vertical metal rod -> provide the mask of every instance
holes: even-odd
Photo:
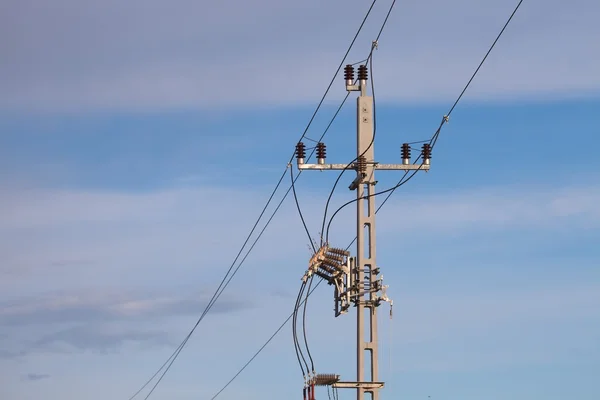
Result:
[[[373,98],[366,95],[366,80],[361,80],[361,94],[357,100],[357,156],[364,156],[367,163],[366,170],[361,171],[357,168],[359,183],[357,190],[357,259],[356,263],[359,292],[365,292],[365,285],[372,287],[377,278],[376,274],[375,201],[374,195],[364,199],[365,194],[370,195],[374,194],[375,180],[373,130]],[[374,298],[375,294],[371,293],[367,295],[360,295],[357,300],[357,382],[378,382],[378,347],[377,314]],[[359,383],[357,390],[357,400],[365,400],[365,393],[372,393],[372,400],[379,400],[379,388],[367,388]],[[369,377],[366,376],[365,355],[370,359]],[[365,310],[369,310],[369,317],[365,322]]]

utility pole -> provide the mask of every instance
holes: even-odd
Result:
[[[429,144],[423,144],[421,164],[410,164],[410,146],[406,143],[401,146],[402,164],[381,164],[375,161],[374,153],[375,143],[374,139],[373,98],[367,94],[368,71],[366,65],[360,65],[358,69],[358,80],[354,81],[354,69],[352,65],[346,65],[345,70],[346,91],[360,91],[357,101],[357,133],[356,160],[351,164],[325,164],[325,146],[322,142],[317,145],[317,164],[305,164],[305,145],[301,142],[296,145],[297,162],[299,170],[341,170],[352,169],[356,171],[356,177],[348,189],[356,191],[356,235],[357,239],[356,257],[351,257],[348,251],[331,247],[326,243],[313,255],[309,262],[309,267],[303,279],[307,279],[312,273],[320,276],[334,286],[335,317],[347,312],[351,304],[355,307],[357,312],[356,341],[356,381],[341,381],[339,375],[331,374],[317,374],[312,380],[312,385],[327,385],[337,388],[349,388],[357,390],[357,400],[365,400],[368,393],[372,400],[379,400],[379,392],[384,386],[384,382],[379,381],[378,339],[377,308],[383,302],[392,302],[386,295],[387,286],[383,286],[383,277],[376,262],[376,239],[375,170],[429,171],[431,151]]]

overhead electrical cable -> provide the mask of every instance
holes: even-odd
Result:
[[[367,152],[373,145],[376,135],[376,114],[374,86],[373,82],[372,59],[374,50],[378,47],[378,42],[393,10],[397,0],[393,0],[389,8],[385,18],[381,26],[376,38],[373,42],[368,56],[365,60],[366,63],[370,64],[371,89],[373,98],[373,133],[372,138],[368,146],[361,154],[356,156],[353,160],[349,162],[343,170],[339,174],[333,185],[327,200],[325,207],[321,230],[321,245],[324,245],[324,232],[328,209],[331,199],[338,184],[345,171],[349,169],[351,165]]]
[[[317,250],[315,244],[312,238],[309,230],[306,224],[299,202],[296,191],[293,170],[291,163],[289,168],[290,172],[291,184],[293,195],[297,209],[300,218],[304,229],[308,237],[309,242],[312,247],[313,251],[315,254]]]
[[[307,284],[308,289],[304,300],[303,311],[303,324],[302,322],[303,329],[303,333],[304,341],[308,356],[311,364],[311,368],[308,374],[315,373],[314,361],[311,354],[308,343],[307,339],[306,320],[306,314],[310,289],[312,285],[314,279],[314,275],[310,275],[312,276],[308,280],[308,286]]]
[[[449,120],[449,118],[478,73],[509,24],[520,7],[524,0],[520,0],[507,20],[499,33],[471,76],[459,95],[447,113],[443,117],[437,129],[430,139],[427,141],[430,145],[432,151],[436,144],[443,127]],[[396,189],[408,182],[419,170],[415,170],[405,181],[404,179],[407,174],[406,172],[396,185],[388,189],[362,197],[364,199],[365,199],[387,193],[390,193],[384,200],[382,205],[386,202]],[[325,234],[326,240],[328,240],[329,229],[334,216],[345,207],[357,201],[357,199],[354,199],[345,203],[336,210],[330,219]],[[420,154],[414,163],[416,164],[421,157]],[[378,210],[382,207],[380,206]]]
[[[240,263],[228,279],[230,273],[247,244],[256,229],[275,194],[278,190],[287,172],[287,167],[286,167],[263,209],[241,248],[218,287],[202,314],[194,326],[181,343],[171,355],[155,373],[151,377],[129,400],[133,399],[156,378],[160,372],[164,369],[156,384],[152,388],[145,398],[146,400],[150,396],[166,374],[187,343],[189,339],[205,316],[214,304],[251,251],[254,247],[288,195],[292,187],[290,186],[269,219]],[[352,40],[327,88],[310,119],[299,140],[300,141],[305,137],[307,133],[331,88],[348,55],[353,47],[369,16],[377,0],[373,0],[357,31]],[[347,95],[335,114],[334,119],[345,102],[348,96]],[[293,160],[294,154],[291,155],[288,165]],[[329,125],[333,122],[333,118]],[[294,181],[298,178],[299,174]]]
[[[430,143],[433,147],[436,143],[442,127],[448,120],[448,118],[455,108],[491,52],[523,2],[523,0],[520,0],[512,13],[482,60],[457,99],[449,111],[444,117],[440,125],[430,140],[415,142],[411,143],[422,143],[426,142]],[[280,326],[275,332],[259,349],[251,358],[217,394],[210,399],[213,400],[219,395],[241,374],[276,336],[293,316],[298,307],[295,307],[294,311]],[[388,193],[388,195],[376,210],[376,214],[383,206],[395,191],[410,179],[412,176],[405,180],[406,172],[396,186],[373,195]],[[319,281],[312,290],[309,291],[308,295],[312,294],[322,281]],[[348,247],[349,248],[356,240],[356,236]]]
[[[287,324],[294,315],[296,310],[299,306],[295,308],[294,312],[287,317],[283,322],[275,331],[268,340],[264,343],[235,375],[210,399],[212,400],[216,399],[230,384],[234,382],[237,377],[245,370],[277,335]],[[309,295],[313,293],[324,280],[319,280],[315,286],[308,292]]]
[[[308,373],[315,373],[314,361],[308,344],[306,328],[306,313],[309,295],[307,291],[303,309],[302,324],[304,342],[311,365],[311,369]],[[373,52],[377,46],[377,41],[379,40],[396,2],[396,0],[393,0],[378,33],[376,40],[372,44],[369,54],[365,61],[372,65]],[[316,253],[316,249],[314,243],[307,227],[301,211],[295,189],[294,180],[292,176],[292,188],[296,204],[301,220],[314,252]],[[363,153],[350,162],[344,170],[339,175],[332,191],[329,197],[327,204],[328,205],[334,190],[344,171],[356,160],[362,155],[364,155],[372,146],[374,142],[376,129],[375,106],[373,111],[374,117],[374,132],[370,143]],[[371,88],[375,104],[373,79],[373,75],[371,72]],[[338,112],[344,104],[350,93],[349,91],[344,99],[339,109],[338,107]],[[310,276],[308,285],[309,289],[315,276]],[[321,231],[321,245],[323,245],[323,228]],[[325,132],[329,129],[333,120],[332,119]],[[293,326],[295,340],[297,340],[295,329]],[[325,213],[323,225],[324,225],[327,211]],[[299,346],[296,342],[294,346]]]
[[[299,308],[302,303],[302,296],[305,290],[306,286],[306,282],[303,282],[299,291],[294,308],[293,314],[292,325],[293,337],[296,353],[301,370],[304,378],[308,375],[309,370],[308,365],[304,356],[297,334],[297,312]],[[307,369],[305,371],[304,365]]]

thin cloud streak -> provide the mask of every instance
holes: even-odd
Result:
[[[162,295],[155,293],[147,293],[135,296],[130,293],[114,291],[99,291],[95,293],[70,291],[62,294],[46,295],[0,303],[0,326],[20,326],[46,324],[78,323],[121,320],[126,321],[137,319],[159,318],[169,316],[196,315],[207,305],[210,296],[209,291],[188,295],[180,294]],[[251,302],[233,299],[231,297],[219,300],[212,309],[212,313],[230,313],[246,309],[253,306]]]
[[[91,1],[61,0],[50,7],[44,2],[11,0],[5,5],[2,21],[4,41],[0,42],[0,48],[7,61],[0,66],[1,108],[20,111],[145,110],[178,108],[267,107],[313,103],[323,89],[366,8],[364,2],[352,0],[339,4],[308,0],[299,4],[262,0],[251,4],[241,0],[229,0],[218,4],[183,0],[172,2],[157,1],[103,2],[101,7]],[[378,80],[388,82],[378,90],[379,99],[389,101],[444,101],[456,95],[515,6],[503,0],[486,1],[464,0],[451,3],[437,0],[398,4],[375,56],[375,67]],[[600,36],[600,28],[593,17],[600,12],[600,4],[591,0],[576,0],[568,2],[531,0],[524,4],[469,92],[467,98],[501,100],[519,98],[542,99],[597,95],[600,91],[600,58],[593,49]],[[349,60],[353,62],[364,58],[388,5],[380,2]],[[333,97],[345,95],[341,85]]]
[[[30,373],[25,376],[25,378],[26,380],[31,381],[37,381],[47,379],[49,379],[51,376],[48,374]]]

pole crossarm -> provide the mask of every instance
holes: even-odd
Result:
[[[354,389],[361,387],[367,390],[380,389],[384,388],[384,382],[337,382],[330,385],[335,388]]]
[[[422,170],[427,171],[430,169],[430,165],[425,163],[421,164],[387,164],[373,163],[373,168],[377,170],[392,170],[409,171]],[[349,166],[346,164],[310,164],[298,163],[298,169],[303,170],[347,170],[345,169],[356,170],[357,166],[355,162]]]
[[[384,386],[384,382],[379,382],[378,327],[377,308],[384,302],[393,303],[386,293],[387,286],[383,284],[383,279],[376,261],[376,240],[375,171],[380,170],[403,171],[430,171],[431,145],[427,143],[423,144],[420,157],[412,164],[411,159],[411,147],[409,143],[403,143],[400,148],[400,164],[385,164],[377,162],[374,155],[375,141],[374,119],[375,115],[373,97],[367,95],[367,85],[368,77],[366,65],[361,65],[358,70],[358,80],[354,83],[354,68],[350,65],[346,65],[344,76],[347,91],[360,91],[357,101],[357,128],[356,157],[352,162],[344,164],[326,163],[326,145],[319,141],[316,146],[316,164],[306,164],[306,148],[304,142],[297,142],[296,147],[297,166],[299,170],[336,171],[355,170],[356,176],[348,188],[356,191],[356,256],[350,256],[350,252],[330,247],[327,243],[317,250],[310,259],[308,269],[302,279],[306,281],[313,274],[322,278],[334,287],[335,317],[347,313],[352,305],[356,311],[356,381],[340,381],[339,375],[331,374],[317,375],[310,384],[330,386],[334,388],[356,389],[357,400],[365,400],[370,393],[371,400],[379,400],[379,392]]]

